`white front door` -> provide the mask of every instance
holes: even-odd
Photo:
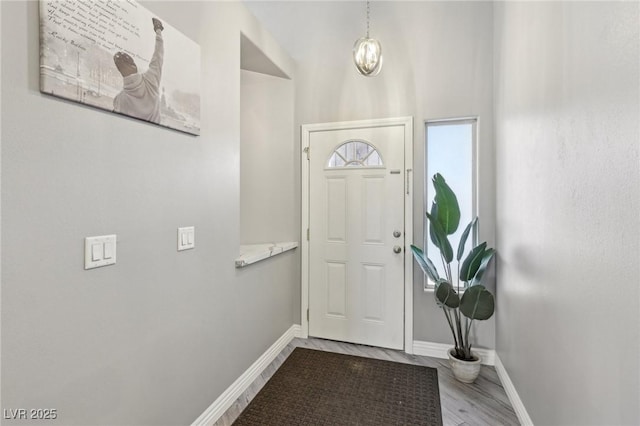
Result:
[[[404,304],[405,282],[404,278],[405,242],[405,127],[401,125],[313,131],[309,139],[309,336],[397,349],[402,349],[404,342]]]

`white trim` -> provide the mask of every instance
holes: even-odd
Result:
[[[303,125],[301,128],[301,185],[301,213],[301,292],[301,337],[308,338],[309,325],[308,320],[308,314],[309,304],[308,300],[309,286],[309,242],[308,238],[309,226],[309,185],[310,181],[309,172],[309,152],[311,125]]]
[[[300,325],[294,324],[262,355],[201,414],[192,424],[192,426],[212,426],[226,411],[236,400],[290,342],[294,337],[300,337],[301,333],[301,329]]]
[[[495,360],[495,368],[499,378],[515,412],[521,425],[526,426],[533,426],[533,423],[518,393],[498,355],[496,353]]]
[[[331,130],[356,129],[378,127],[385,127],[397,125],[405,125],[408,123],[413,124],[413,117],[398,117],[396,118],[391,118],[375,119],[351,121],[308,124],[302,125],[303,131],[312,132]]]
[[[395,126],[404,126],[404,165],[407,182],[413,182],[413,176],[408,174],[413,172],[413,117],[400,117],[394,118],[311,124],[301,125],[301,185],[302,191],[301,204],[302,215],[301,222],[301,258],[302,262],[301,269],[302,276],[301,293],[301,337],[308,337],[309,326],[307,316],[309,305],[309,242],[306,237],[309,226],[309,163],[307,155],[311,133],[322,131]],[[406,187],[404,213],[405,231],[404,302],[404,349],[406,353],[413,354],[413,257],[409,248],[413,241],[413,185],[410,189]]]
[[[405,196],[405,245],[404,249],[405,259],[405,345],[405,352],[409,354],[413,354],[413,322],[414,318],[413,309],[413,256],[410,248],[413,243],[413,202],[414,198],[413,175],[414,168],[413,163],[414,132],[413,125],[413,117],[406,117],[404,120],[405,134],[405,177],[406,181]]]
[[[449,117],[443,118],[429,119],[425,119],[424,122],[425,124],[430,123],[442,123],[455,122],[459,121],[461,122],[466,121],[470,122],[474,120],[477,120],[478,116],[468,116],[466,117]]]
[[[446,359],[448,358],[448,350],[452,348],[452,344],[447,344],[422,341],[413,341],[413,352],[415,355],[426,356],[437,358]],[[495,365],[496,355],[495,350],[491,349],[478,348],[474,348],[471,350],[481,357],[482,364],[491,366]]]
[[[2,99],[2,56],[0,53],[0,99]],[[2,145],[1,141],[2,139],[2,127],[1,100],[0,103],[0,154],[2,151],[1,147]],[[1,225],[2,221],[2,214],[1,201],[0,203],[0,241],[2,241],[2,229]],[[1,28],[2,26],[2,14],[1,12],[2,8],[0,4],[0,34],[2,34]],[[2,293],[1,289],[2,287],[0,284],[0,306],[2,306]],[[1,153],[0,156],[0,183],[2,174],[1,171]],[[2,276],[2,262],[0,261],[0,277]],[[2,340],[0,337],[0,353],[2,353]],[[2,260],[2,250],[0,244],[0,260]],[[2,363],[0,359],[0,371],[2,371]],[[1,395],[2,393],[0,389],[0,401],[2,401]],[[2,374],[0,373],[0,384],[1,382]],[[0,42],[0,52],[2,51]],[[0,335],[1,337],[1,330]]]

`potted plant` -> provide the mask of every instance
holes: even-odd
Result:
[[[445,277],[441,277],[432,260],[428,258],[421,249],[413,245],[411,247],[414,257],[424,272],[435,284],[434,294],[437,304],[443,311],[453,336],[455,346],[449,352],[450,364],[455,377],[462,382],[473,383],[479,374],[481,364],[481,360],[471,349],[470,331],[474,320],[487,320],[494,314],[494,295],[482,285],[482,278],[496,250],[487,247],[486,241],[474,247],[464,256],[466,242],[478,219],[474,218],[466,227],[462,233],[455,254],[448,237],[458,230],[460,219],[460,211],[457,197],[440,174],[435,174],[432,180],[435,191],[435,195],[430,212],[426,213],[429,224],[430,239],[439,251]],[[456,260],[458,272],[455,285],[452,274],[452,261]]]

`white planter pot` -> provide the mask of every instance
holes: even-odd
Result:
[[[472,351],[472,356],[476,359],[472,361],[466,361],[455,358],[452,354],[455,353],[455,349],[451,348],[448,352],[450,366],[455,378],[460,381],[466,383],[473,383],[479,375],[481,366],[481,360],[479,356]]]

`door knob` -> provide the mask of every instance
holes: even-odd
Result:
[[[401,247],[396,245],[396,246],[393,247],[393,252],[397,254],[401,252],[402,250],[402,248]]]
[[[400,231],[396,230],[393,232],[393,236],[396,238],[398,238],[403,234]]]

